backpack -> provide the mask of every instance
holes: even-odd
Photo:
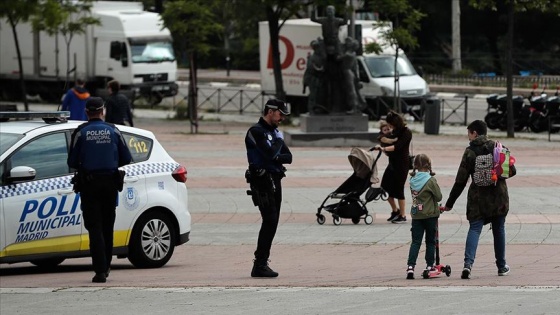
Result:
[[[503,179],[507,179],[513,176],[511,169],[515,162],[515,158],[511,154],[508,148],[504,147],[498,140],[495,143],[493,154],[494,169],[494,173],[496,176],[495,182],[499,178]]]
[[[496,141],[493,150],[485,146],[484,149],[485,152],[477,152],[474,150],[476,154],[475,165],[473,176],[473,182],[478,186],[487,186],[496,185],[498,179],[508,179],[514,175],[510,171],[513,166],[515,161],[508,148],[504,147],[499,141]]]

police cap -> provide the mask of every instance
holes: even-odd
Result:
[[[290,115],[290,112],[287,105],[284,101],[277,99],[269,99],[266,103],[265,105],[265,109],[268,108],[276,110],[278,110],[284,115]]]
[[[104,102],[102,98],[98,97],[90,97],[86,102],[86,110],[92,112],[101,110],[104,106]]]

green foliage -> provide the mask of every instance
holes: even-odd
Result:
[[[40,10],[41,14],[33,17],[32,23],[35,30],[44,31],[50,35],[62,34],[67,44],[70,43],[74,35],[80,34],[84,34],[88,26],[95,25],[101,25],[100,20],[91,16],[90,12],[93,0],[83,0],[76,2],[69,0],[46,0],[40,3]]]
[[[27,22],[32,15],[36,12],[37,8],[38,0],[25,0],[9,1],[3,0],[5,1],[0,1],[0,17],[5,17],[11,20],[10,24],[13,22],[15,26],[20,22]]]
[[[385,41],[396,47],[406,49],[414,49],[418,47],[418,40],[412,35],[420,29],[420,22],[426,15],[411,6],[408,0],[370,0],[368,2],[371,7],[375,8],[375,11],[379,12],[383,19],[389,19],[393,27],[381,32],[381,35]],[[370,44],[365,47],[366,53],[380,53],[380,47]],[[381,22],[377,27],[387,27],[387,23]]]
[[[223,25],[216,23],[222,19],[214,13],[222,1],[216,0],[211,1],[205,0],[177,0],[165,2],[165,7],[162,16],[164,24],[172,33],[178,49],[183,50],[189,53],[196,52],[202,55],[208,54],[212,48],[208,41],[211,36],[216,35],[221,37],[223,29]]]

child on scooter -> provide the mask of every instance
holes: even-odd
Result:
[[[412,196],[412,204],[410,213],[412,218],[411,227],[411,233],[412,241],[410,247],[408,258],[407,279],[414,279],[414,270],[424,234],[425,234],[426,251],[425,249],[426,270],[429,272],[434,270],[436,243],[436,235],[440,210],[438,202],[442,200],[442,193],[432,170],[431,159],[425,154],[417,154],[414,160],[410,181],[410,188]]]

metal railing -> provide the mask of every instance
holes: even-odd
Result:
[[[247,89],[247,90],[236,88],[220,87],[206,86],[200,85],[197,87],[198,99],[197,108],[208,111],[219,113],[235,112],[241,114],[249,112],[252,113],[260,113],[267,99],[266,94],[262,91],[254,89]]]
[[[466,126],[468,121],[468,96],[464,96],[464,98],[441,98],[441,123],[443,124],[447,123],[454,124],[460,124]],[[461,108],[464,111],[462,116],[458,113]],[[451,110],[446,116],[446,109]],[[452,119],[459,119],[459,121]]]
[[[506,87],[507,80],[506,76],[500,75],[456,75],[434,74],[427,74],[423,77],[429,84],[444,85],[472,86],[491,87]],[[513,88],[532,88],[535,83],[540,87],[546,86],[550,89],[554,89],[560,85],[560,76],[539,76],[534,75],[530,76],[512,76]]]

